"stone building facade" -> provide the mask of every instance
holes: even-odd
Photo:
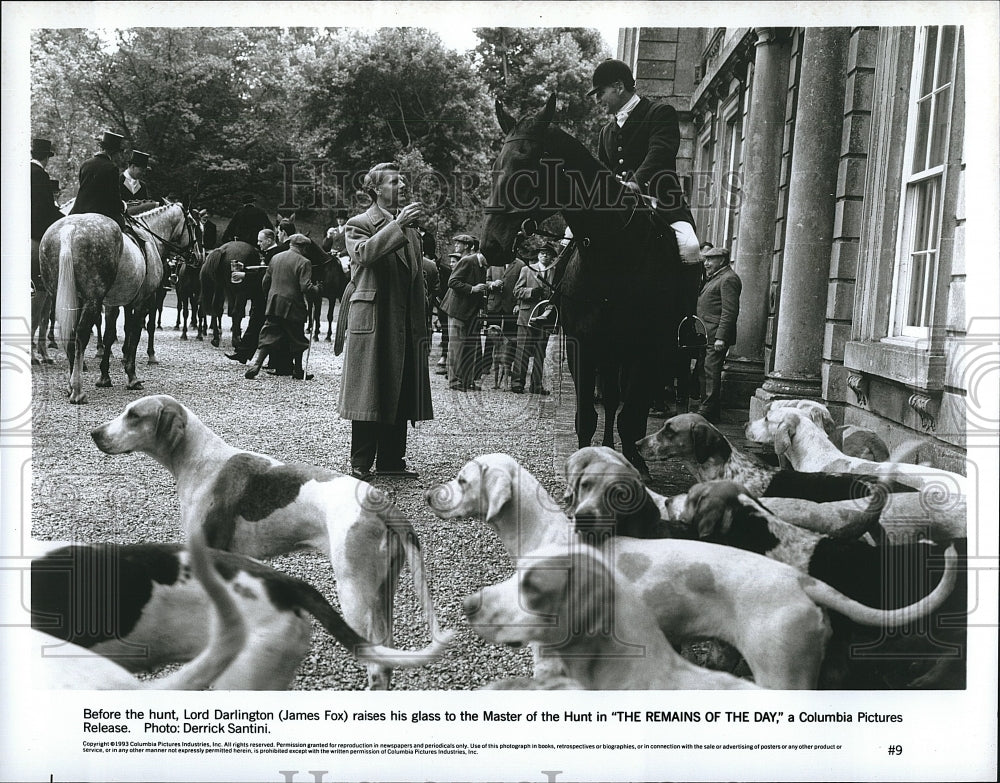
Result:
[[[699,238],[730,249],[743,284],[737,341],[727,361],[724,390],[729,405],[750,408],[752,418],[773,397],[810,397],[823,400],[840,421],[873,429],[892,447],[917,437],[937,466],[964,472],[966,389],[961,358],[966,327],[964,42],[962,27],[720,28],[628,28],[619,33],[619,57],[633,66],[639,93],[670,102],[680,113],[683,139],[677,162],[697,219]]]

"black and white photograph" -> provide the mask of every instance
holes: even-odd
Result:
[[[996,780],[1000,363],[1000,9],[993,3],[439,2],[3,2],[3,219],[0,631],[6,674],[0,681],[0,780],[125,782],[572,781]]]

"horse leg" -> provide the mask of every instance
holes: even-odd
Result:
[[[156,328],[162,328],[157,326],[156,322],[158,315],[157,310],[154,308],[150,310],[147,326],[148,335],[147,346],[147,354],[148,358],[147,363],[150,365],[158,365],[159,363],[155,355],[154,344],[154,337]]]
[[[622,453],[639,471],[644,481],[648,481],[649,476],[648,467],[638,452],[636,443],[645,436],[648,423],[648,416],[653,390],[658,374],[648,356],[632,358],[621,367],[621,383],[622,409],[618,419],[618,432],[622,442]]]
[[[574,338],[567,338],[567,361],[574,384],[576,403],[575,426],[578,439],[578,449],[590,446],[596,429],[598,416],[594,404],[594,387],[596,368],[589,351],[585,349],[579,340]]]
[[[598,371],[601,381],[601,400],[604,413],[604,421],[602,445],[613,449],[615,445],[614,435],[616,418],[621,397],[620,390],[619,368],[612,363],[602,363]]]
[[[120,309],[116,306],[104,307],[104,314],[105,318],[102,339],[102,349],[97,352],[100,359],[100,377],[95,385],[99,388],[110,388],[112,384],[109,371],[112,344],[116,339],[116,325]],[[123,342],[123,358],[127,347]]]
[[[328,329],[325,341],[329,342],[332,341],[335,304],[336,300],[332,296],[329,300],[329,305],[327,313]]]
[[[83,304],[75,321],[67,324],[65,328],[68,336],[65,341],[67,357],[69,364],[69,400],[71,404],[85,404],[89,399],[82,389],[83,382],[82,373],[86,368],[84,361],[84,353],[87,346],[94,323],[100,321],[100,306]]]
[[[147,318],[151,321],[155,319],[155,300],[151,297],[147,300],[148,310],[141,306],[126,311],[125,326],[125,342],[123,346],[123,364],[128,380],[125,388],[131,390],[143,390],[143,382],[136,377],[136,355],[144,324]]]

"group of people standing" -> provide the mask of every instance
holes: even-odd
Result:
[[[369,169],[362,186],[373,202],[366,211],[349,219],[343,210],[325,237],[322,248],[351,268],[351,282],[341,308],[345,351],[337,412],[352,423],[351,474],[366,481],[373,473],[411,478],[417,475],[405,462],[408,424],[433,418],[429,373],[432,309],[436,307],[442,330],[442,355],[436,372],[447,375],[449,390],[480,391],[478,380],[500,350],[500,363],[510,367],[511,392],[545,395],[542,366],[556,310],[538,307],[553,296],[552,268],[559,254],[552,244],[540,246],[535,264],[516,259],[504,267],[491,267],[473,234],[455,235],[451,263],[435,264],[433,237],[421,228],[425,207],[409,200],[408,182],[395,163],[380,163]],[[697,311],[707,330],[705,396],[700,411],[717,421],[722,362],[734,338],[740,286],[725,249],[703,255],[675,168],[680,132],[674,108],[637,95],[630,67],[618,60],[607,60],[596,67],[590,96],[613,117],[601,131],[597,155],[626,185],[671,222],[684,263],[703,264],[707,273]],[[309,341],[302,335],[307,316],[306,296],[314,282],[305,249],[311,241],[290,223],[274,228],[249,195],[221,238],[223,243],[237,239],[259,247],[262,263],[239,271],[258,293],[252,300],[251,322],[240,348],[228,358],[249,363],[246,378],[256,377],[266,357],[283,344],[292,357],[292,377],[305,378],[301,357]],[[80,190],[73,212],[96,211],[115,219],[125,233],[133,233],[124,218],[123,201],[150,196],[143,181],[150,157],[139,151],[125,152],[122,137],[107,132],[101,142],[102,151],[80,168]],[[53,151],[36,138],[32,148],[32,249],[57,215],[44,165]],[[495,328],[483,350],[482,324]]]

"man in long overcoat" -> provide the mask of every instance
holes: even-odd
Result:
[[[742,287],[740,278],[730,265],[730,252],[723,248],[714,248],[704,253],[706,279],[698,299],[697,314],[705,324],[707,335],[706,354],[704,364],[705,381],[704,388],[704,397],[698,412],[713,423],[718,423],[721,412],[721,376],[725,357],[729,347],[735,343],[741,291]]]
[[[346,345],[338,407],[340,417],[352,420],[351,464],[354,477],[364,480],[370,477],[373,464],[379,474],[412,478],[418,475],[405,464],[407,422],[433,419],[427,362],[429,347],[425,327],[426,299],[421,259],[421,240],[416,226],[425,213],[420,203],[407,203],[408,185],[395,164],[384,163],[374,166],[365,177],[364,189],[375,202],[367,211],[348,220],[346,244],[352,263],[351,278],[355,289],[349,300]]]

